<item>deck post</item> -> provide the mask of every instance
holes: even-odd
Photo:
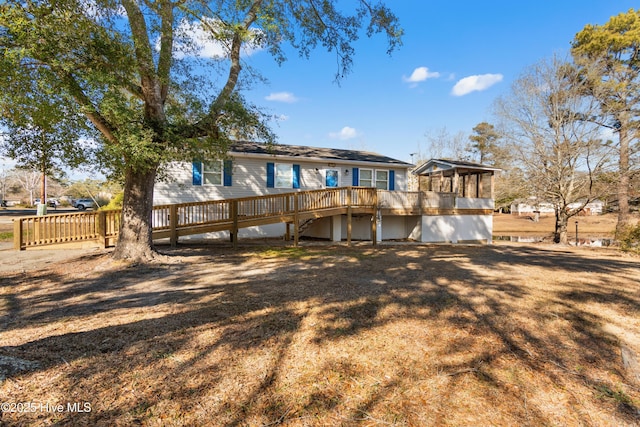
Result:
[[[372,245],[375,246],[377,245],[377,221],[379,209],[378,204],[378,193],[376,189],[372,189],[373,195],[373,210],[371,223],[371,227]]]
[[[291,235],[290,222],[286,222],[285,225],[285,241],[288,242],[290,241],[292,237]],[[288,214],[292,213],[291,212],[291,197],[285,197],[284,199],[285,205],[284,212]]]
[[[233,248],[237,250],[238,240],[238,200],[232,200],[231,203],[230,208],[232,220],[231,239],[233,244]]]
[[[299,228],[300,224],[299,223],[299,201],[298,194],[295,194],[294,197],[294,246],[297,247],[299,243]]]
[[[106,215],[105,211],[98,211],[96,221],[97,219],[96,229],[98,237],[98,243],[101,247],[105,248],[107,247],[106,232]]]
[[[13,219],[14,225],[14,234],[13,238],[14,242],[14,250],[24,250],[22,243],[23,243],[22,236],[22,219],[20,218],[15,218],[17,219]]]
[[[347,192],[346,200],[347,206],[347,243],[350,247],[352,243],[352,191],[353,191],[352,187],[348,187]]]
[[[178,235],[177,231],[178,221],[178,210],[176,204],[172,204],[170,207],[169,219],[170,233],[170,243],[171,247],[176,247],[178,242]]]

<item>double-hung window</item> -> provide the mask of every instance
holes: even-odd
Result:
[[[376,170],[375,173],[375,187],[378,189],[386,190],[390,187],[388,187],[389,177],[389,172],[386,170]]]
[[[293,188],[293,164],[275,164],[275,188]]]
[[[359,169],[359,181],[358,185],[365,187],[372,187],[385,190],[389,189],[389,171],[385,170],[363,169]]]
[[[273,163],[269,162],[266,166],[266,170],[267,174],[266,179],[266,186],[269,188],[300,188],[301,180],[301,172],[300,165],[296,164],[278,163]]]
[[[218,186],[223,184],[223,162],[220,160],[215,160],[217,161],[203,162],[203,168],[202,172],[203,176],[203,184],[206,185],[218,185]]]
[[[359,184],[357,185],[364,187],[373,187],[373,170],[369,169],[360,169],[359,176]]]
[[[192,164],[192,184],[195,186],[209,185],[220,186],[232,186],[232,172],[233,168],[231,159],[227,160],[216,160],[203,162],[199,161],[194,161]]]

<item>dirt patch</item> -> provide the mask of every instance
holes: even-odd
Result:
[[[380,245],[377,249],[364,246],[244,247],[236,251],[218,245],[165,249],[172,262],[150,266],[113,263],[106,254],[97,253],[49,266],[46,271],[16,273],[0,279],[0,356],[36,362],[28,371],[14,371],[0,387],[0,401],[63,404],[65,411],[4,412],[2,421],[10,425],[291,425],[635,425],[640,423],[640,389],[623,363],[620,346],[635,357],[640,349],[639,259],[612,250],[499,244],[491,246]]]

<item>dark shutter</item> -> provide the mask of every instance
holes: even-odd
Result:
[[[293,167],[293,188],[300,188],[300,165],[294,164]]]
[[[273,188],[275,184],[275,168],[274,163],[269,162],[268,164],[267,162],[267,171],[266,184],[268,188]]]
[[[232,186],[232,160],[224,160],[223,167],[223,182],[224,186]]]
[[[390,172],[389,170],[389,178],[388,189],[393,191],[394,189],[395,191],[395,171],[391,170]]]
[[[354,167],[352,170],[352,185],[354,186],[358,186],[359,184],[359,169]]]
[[[194,161],[192,164],[192,183],[194,186],[197,185],[199,186],[202,185],[202,164],[203,163]]]

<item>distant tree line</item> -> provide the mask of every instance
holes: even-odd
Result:
[[[445,130],[427,136],[429,157],[440,157],[444,152],[456,159],[485,163],[504,169],[496,181],[496,205],[505,207],[518,198],[532,196],[554,205],[556,220],[554,241],[567,244],[567,227],[569,219],[580,212],[585,205],[597,198],[604,198],[615,202],[618,210],[617,235],[620,239],[633,229],[629,201],[640,196],[640,143],[640,11],[632,9],[613,17],[603,25],[588,25],[576,35],[571,44],[571,57],[566,59],[554,57],[529,67],[513,84],[510,93],[496,100],[494,107],[495,125],[485,122],[479,123],[466,139],[464,134],[451,135]]]
[[[83,198],[96,198],[100,200],[100,205],[109,203],[111,197],[108,195],[117,195],[122,193],[122,185],[114,181],[92,179],[72,180],[63,175],[52,175],[47,177],[47,200],[56,199],[64,206],[64,200],[73,200]],[[33,206],[40,195],[40,188],[42,176],[40,171],[27,168],[17,167],[9,169],[0,169],[0,200],[16,202],[22,205]]]

